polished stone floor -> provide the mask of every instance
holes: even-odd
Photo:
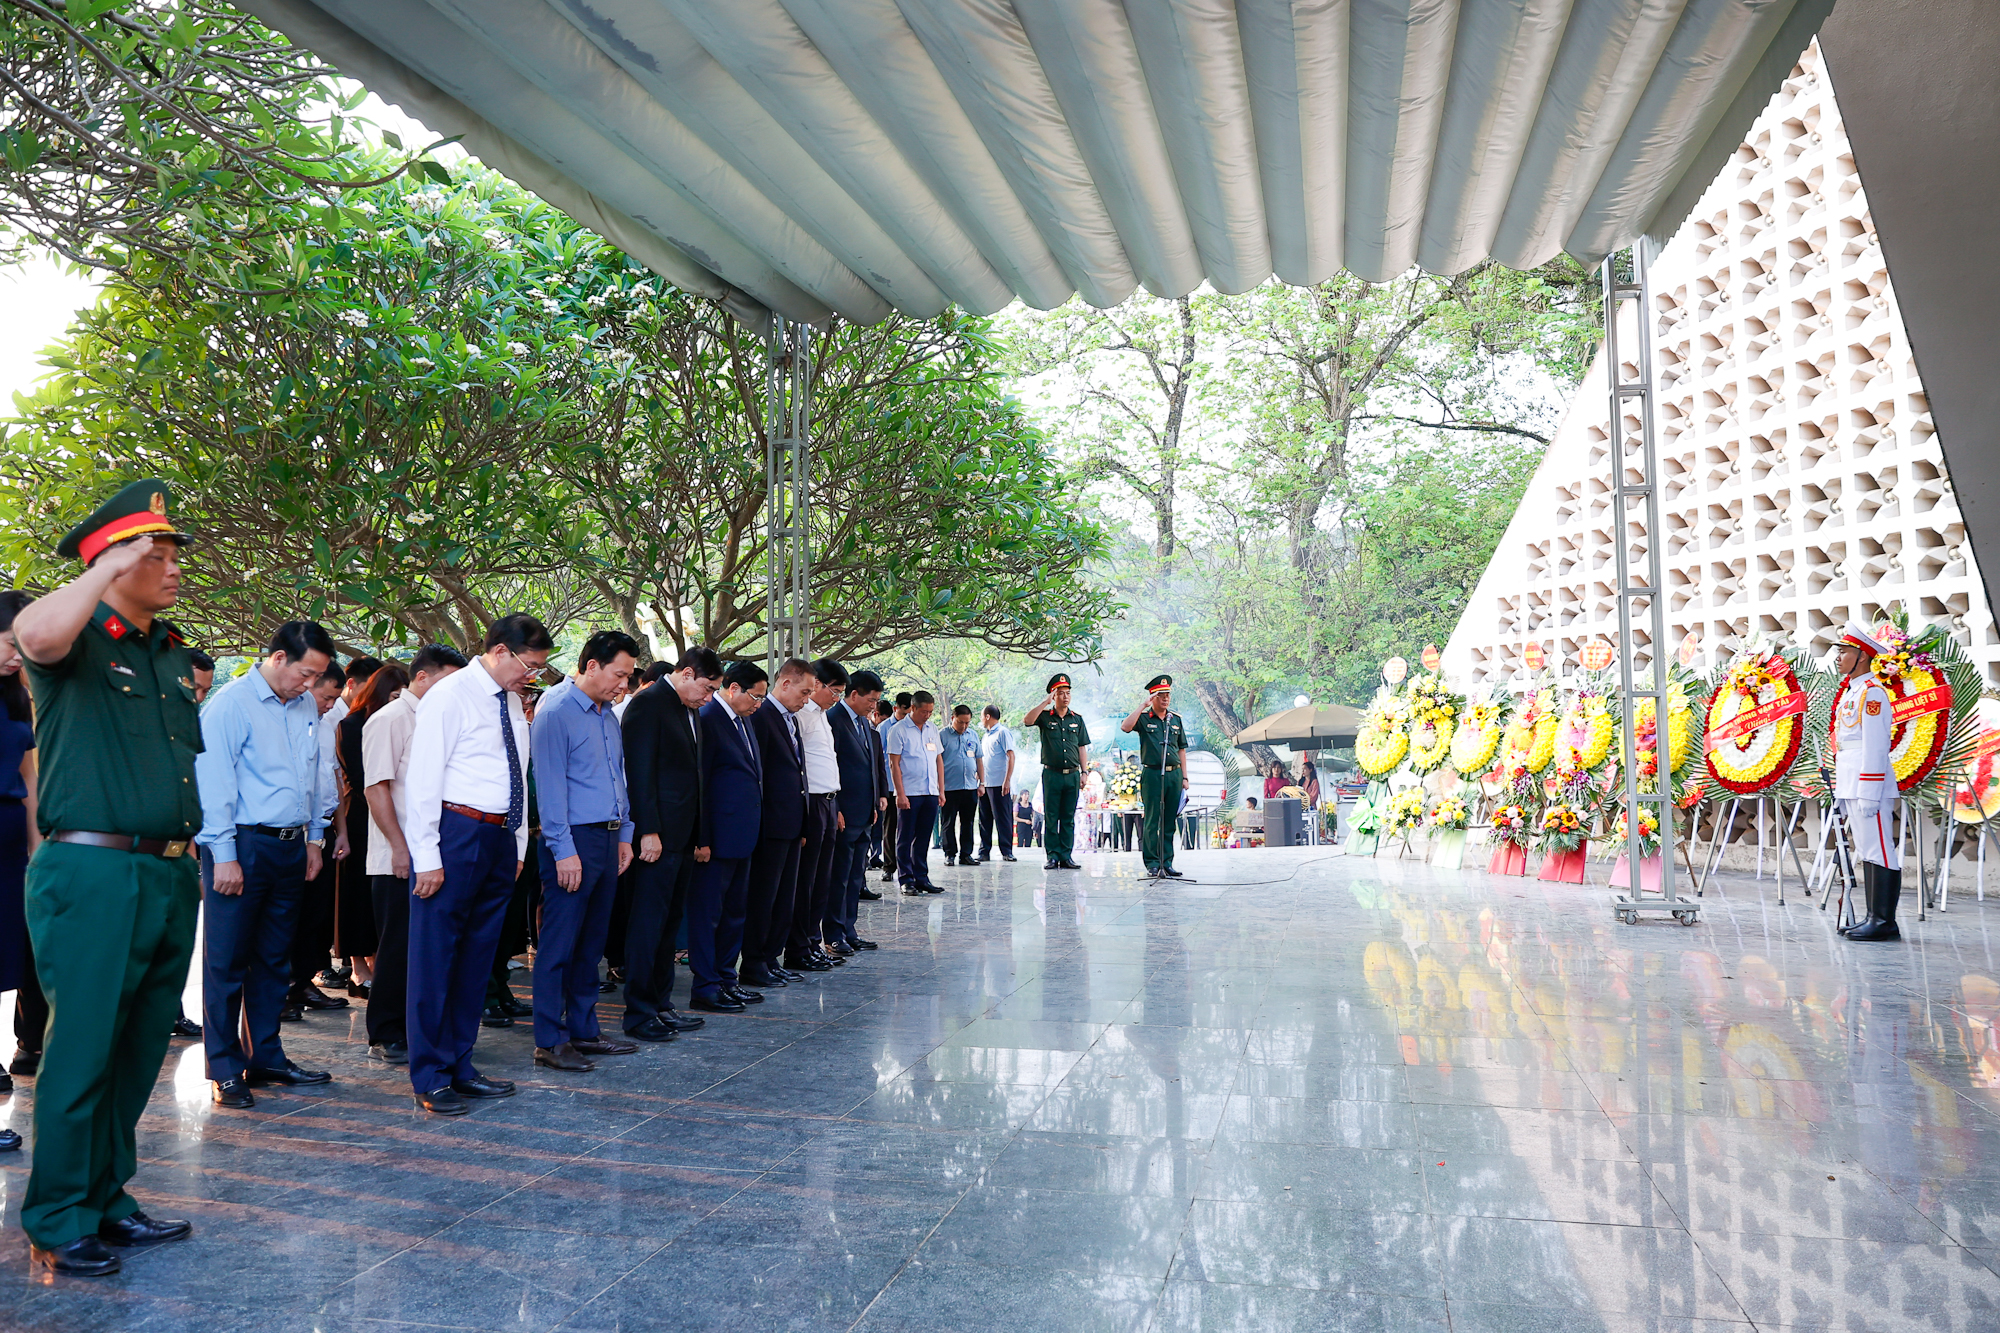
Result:
[[[451,1122],[416,1112],[400,1073],[363,1063],[357,1014],[287,1028],[295,1057],[336,1072],[324,1092],[266,1094],[249,1114],[213,1110],[196,1051],[177,1045],[142,1130],[137,1194],[155,1214],[193,1217],[193,1241],[135,1256],[113,1280],[34,1282],[17,1220],[29,1151],[0,1160],[0,1330],[919,1330],[1543,1330],[2000,1329],[2000,908],[1963,895],[1899,946],[1847,946],[1821,912],[1742,879],[1711,895],[1703,924],[1614,925],[1603,891],[1299,850],[1188,854],[1198,884],[1143,884],[1133,856],[1090,856],[1085,872],[1045,876],[1036,863],[939,872],[944,897],[872,904],[863,928],[883,949],[691,1035],[578,1078],[535,1069],[525,1027],[481,1037],[483,1068],[522,1081],[522,1094]],[[27,1131],[27,1085],[0,1114]]]

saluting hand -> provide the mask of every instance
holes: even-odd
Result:
[[[153,548],[154,540],[151,536],[145,536],[128,542],[112,546],[101,553],[88,572],[92,573],[105,572],[114,580],[140,563]]]

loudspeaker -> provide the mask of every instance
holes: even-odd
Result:
[[[1270,798],[1264,803],[1265,819],[1265,847],[1287,847],[1303,845],[1302,802],[1295,798]]]

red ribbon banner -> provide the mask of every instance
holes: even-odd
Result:
[[[1982,758],[2000,753],[2000,730],[1990,730],[1981,733],[1975,743],[1971,761],[1976,764]]]
[[[1949,683],[1942,683],[1895,700],[1892,711],[1893,721],[1896,725],[1902,725],[1927,714],[1949,710],[1953,703],[1953,693]]]
[[[1808,696],[1802,691],[1795,691],[1770,702],[1740,711],[1728,719],[1717,724],[1709,730],[1705,738],[1705,749],[1711,752],[1719,748],[1722,742],[1747,734],[1788,717],[1804,714],[1808,707]]]

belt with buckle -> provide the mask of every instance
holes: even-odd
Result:
[[[146,838],[130,835],[78,830],[60,830],[47,835],[47,841],[89,846],[145,854],[167,859],[176,859],[188,854],[191,843],[188,839],[171,840]]]
[[[1045,765],[1045,771],[1054,772],[1060,774],[1069,774],[1077,772],[1078,768],[1074,766],[1066,767],[1049,766]]]
[[[300,839],[306,836],[306,825],[282,827],[258,825],[238,825],[238,830],[257,833],[276,838],[282,841],[291,841]]]
[[[489,813],[473,807],[447,801],[441,803],[443,809],[489,825],[503,826],[506,821],[506,815]]]

